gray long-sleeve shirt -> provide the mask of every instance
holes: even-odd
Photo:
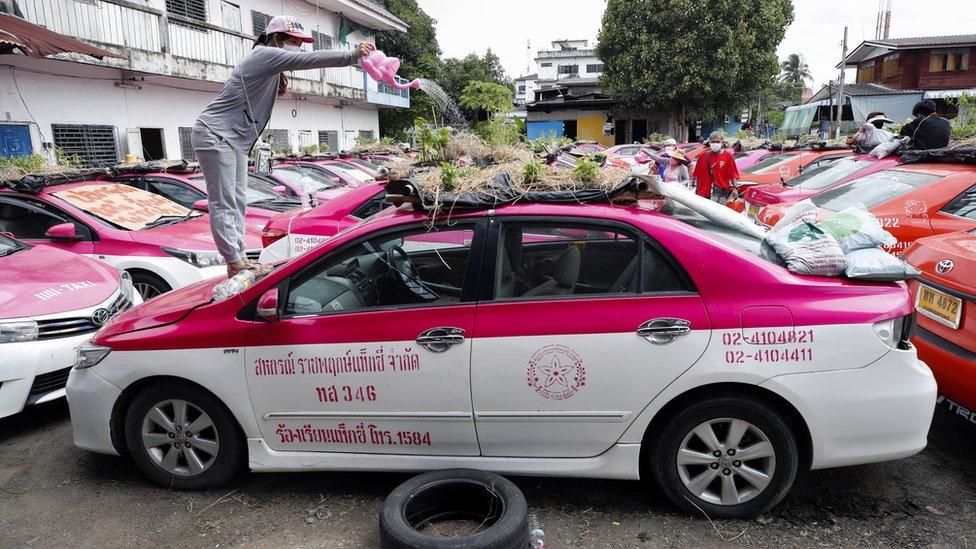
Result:
[[[225,140],[236,150],[243,153],[249,152],[270,119],[277,95],[279,75],[285,71],[332,67],[351,66],[358,62],[358,50],[345,52],[322,50],[307,52],[294,52],[275,47],[256,46],[232,72],[230,77],[216,97],[200,115],[198,121]],[[246,87],[247,98],[243,95]]]

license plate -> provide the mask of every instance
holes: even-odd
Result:
[[[955,329],[959,328],[963,305],[962,299],[955,297],[926,285],[920,283],[916,304],[917,310],[922,314],[942,324]]]
[[[757,219],[759,211],[759,207],[754,204],[748,203],[747,213],[748,217],[754,220]]]

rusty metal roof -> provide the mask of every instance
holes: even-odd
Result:
[[[0,13],[0,54],[12,54],[18,51],[33,57],[42,58],[60,53],[77,53],[91,56],[100,59],[104,57],[121,57],[109,51],[52,31],[43,27],[14,16]]]

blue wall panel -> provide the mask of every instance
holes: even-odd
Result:
[[[529,121],[527,124],[527,136],[529,140],[537,139],[543,137],[550,137],[554,134],[556,138],[564,136],[563,129],[563,121]]]

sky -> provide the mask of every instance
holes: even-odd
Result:
[[[510,78],[527,74],[526,50],[527,40],[531,45],[532,58],[539,49],[548,49],[554,39],[588,39],[595,43],[606,0],[417,0],[421,7],[437,21],[438,40],[445,57],[462,57],[470,53],[482,53],[489,47],[499,56]],[[840,74],[835,65],[840,61],[844,25],[848,26],[849,49],[856,47],[863,39],[874,39],[878,0],[794,0],[795,18],[778,50],[781,59],[794,52],[803,55],[814,78],[811,88],[815,90]],[[976,0],[893,0],[889,38],[959,34],[976,34]],[[846,77],[849,83],[855,75],[849,70]],[[531,72],[536,70],[534,61],[529,61]]]

